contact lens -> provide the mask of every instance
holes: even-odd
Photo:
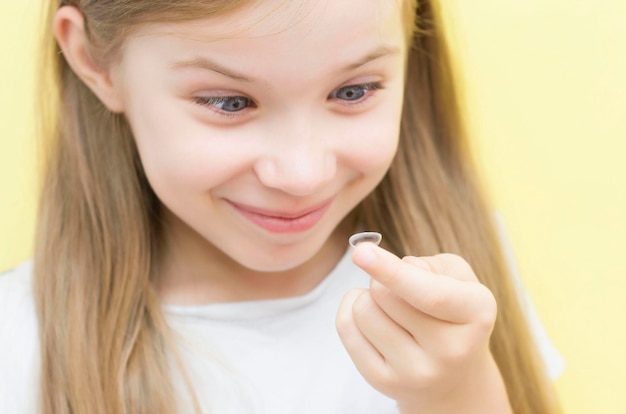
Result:
[[[356,247],[359,244],[365,242],[371,242],[379,245],[382,239],[382,234],[375,232],[362,232],[352,235],[349,239],[349,243],[352,247]]]

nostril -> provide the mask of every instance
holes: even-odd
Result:
[[[277,174],[277,168],[275,163],[272,159],[266,158],[262,158],[255,163],[254,170],[257,177],[260,181],[266,185],[271,186],[267,184],[274,181]]]

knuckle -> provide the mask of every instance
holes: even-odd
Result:
[[[464,258],[459,255],[451,253],[441,253],[434,256],[434,258],[437,264],[436,266],[442,273],[451,275],[452,274],[461,274],[465,276],[473,276],[474,274],[473,270],[471,266]]]
[[[498,309],[495,297],[491,291],[485,286],[481,284],[477,284],[477,295],[479,303],[477,313],[474,320],[476,325],[481,329],[491,331],[496,321]]]
[[[352,320],[346,312],[338,312],[335,322],[336,329],[339,334],[343,336],[349,332],[352,325]]]
[[[392,369],[388,368],[379,372],[373,373],[369,376],[368,381],[373,387],[386,394],[393,394],[394,391],[401,382],[395,372]]]
[[[407,363],[400,366],[393,367],[388,364],[385,369],[379,371],[368,377],[368,382],[375,388],[387,395],[392,396],[399,396],[403,395],[408,391],[427,387],[440,378],[441,371],[435,364],[429,363],[425,366],[412,361],[407,361]]]
[[[341,303],[335,319],[335,325],[338,332],[343,335],[349,333],[353,328],[354,323],[353,319],[352,310],[352,306],[355,300],[361,293],[361,291],[357,289],[354,289],[347,292],[344,296]]]
[[[439,381],[442,376],[442,371],[440,365],[433,362],[429,362],[413,369],[410,374],[406,376],[406,383],[412,384],[416,388],[423,388],[431,386]]]
[[[447,366],[457,366],[461,364],[465,361],[469,359],[472,353],[474,348],[470,342],[456,341],[447,346],[445,353],[442,355],[442,359]]]
[[[373,300],[369,291],[364,291],[356,298],[352,305],[352,311],[353,317],[358,323],[358,321],[366,319],[368,316],[374,309],[375,304]]]
[[[370,294],[373,299],[378,303],[383,303],[387,302],[395,296],[391,290],[385,286],[372,280],[370,287]]]
[[[467,262],[459,255],[452,253],[445,252],[443,253],[438,254],[434,257],[440,258],[441,260],[456,264],[467,264]]]

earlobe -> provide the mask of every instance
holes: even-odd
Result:
[[[118,90],[115,86],[109,69],[100,67],[95,63],[89,53],[89,41],[86,34],[83,15],[77,8],[70,6],[63,6],[57,12],[54,18],[53,25],[54,34],[66,60],[74,72],[92,91],[110,111],[119,113],[124,111],[123,103]]]

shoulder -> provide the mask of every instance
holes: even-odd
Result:
[[[21,325],[24,321],[33,322],[32,318],[34,315],[34,305],[32,291],[32,262],[28,261],[13,269],[0,274],[0,329],[9,324]]]
[[[39,363],[38,329],[32,292],[32,262],[25,262],[14,269],[0,274],[0,339],[0,373],[0,412],[30,412],[38,385],[38,379],[36,374]]]

